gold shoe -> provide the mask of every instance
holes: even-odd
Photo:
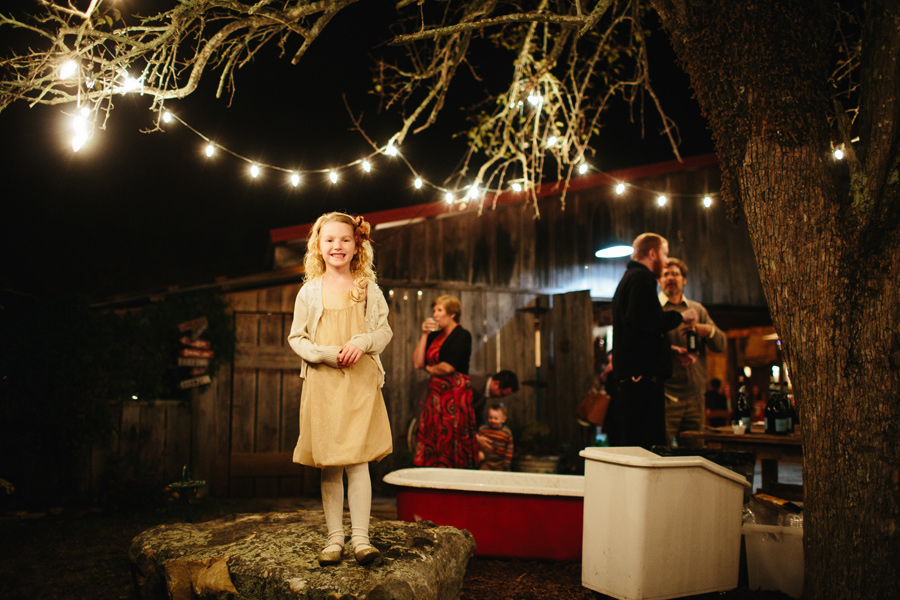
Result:
[[[341,544],[333,543],[328,545],[319,553],[318,558],[319,566],[326,566],[336,564],[340,562],[342,557],[343,547]]]
[[[368,565],[380,556],[380,552],[375,547],[370,544],[363,543],[358,545],[354,549],[355,558],[360,565]]]

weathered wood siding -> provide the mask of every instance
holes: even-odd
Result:
[[[707,305],[761,307],[766,305],[744,220],[731,221],[720,201],[705,209],[701,203],[702,194],[719,189],[718,167],[712,166],[634,182],[620,197],[610,185],[569,193],[564,209],[557,196],[540,200],[540,219],[535,219],[531,206],[521,203],[499,205],[496,209],[486,208],[480,216],[476,211],[453,212],[409,225],[375,230],[378,275],[383,282],[411,282],[417,285],[460,284],[532,291],[548,294],[588,289],[595,299],[610,299],[629,259],[597,259],[595,251],[614,242],[630,245],[637,235],[650,230],[669,239],[671,256],[685,260],[690,268],[685,294]],[[661,208],[650,190],[667,193],[668,203]],[[298,249],[285,255],[296,261],[303,254]]]

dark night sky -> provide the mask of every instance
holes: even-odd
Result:
[[[3,240],[0,276],[4,290],[42,294],[77,292],[99,300],[112,294],[209,281],[218,276],[239,276],[269,269],[269,229],[309,222],[327,210],[365,212],[440,200],[434,191],[411,189],[408,171],[379,158],[371,175],[352,170],[337,187],[312,174],[294,190],[281,172],[265,171],[258,181],[247,177],[244,163],[222,153],[210,161],[202,153],[203,141],[180,124],[171,124],[165,133],[143,134],[153,121],[148,98],[118,98],[106,130],[96,132],[91,142],[76,155],[60,132],[67,108],[17,105],[0,112],[0,135],[5,151],[1,169],[0,234]],[[385,142],[399,122],[395,115],[377,114],[372,97],[365,94],[370,79],[368,49],[387,36],[387,21],[377,22],[363,12],[349,10],[335,18],[297,67],[270,53],[239,73],[233,103],[214,97],[216,78],[210,76],[192,97],[166,105],[190,125],[234,151],[266,163],[312,169],[347,163],[371,152],[363,137],[353,129],[340,94],[346,93],[353,109],[364,112],[367,131],[379,144]],[[683,157],[712,151],[712,146],[683,74],[673,64],[662,34],[655,34],[652,78],[681,129]],[[625,123],[624,112],[611,115],[612,124],[591,143],[599,154],[593,165],[605,171],[674,158],[659,132],[659,124],[648,108],[647,140],[639,140],[639,127]],[[464,152],[464,144],[449,137],[461,128],[460,110],[450,102],[435,130],[408,138],[401,151],[427,179],[439,183],[450,174]]]

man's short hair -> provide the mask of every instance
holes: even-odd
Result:
[[[688,272],[688,268],[685,262],[677,258],[668,257],[668,262],[667,266],[673,265],[679,268],[682,276],[686,279]]]
[[[517,392],[519,389],[519,382],[516,373],[510,370],[501,370],[491,378],[497,381],[501,390],[504,389],[511,388],[513,392]]]
[[[659,251],[663,243],[667,243],[666,238],[654,233],[643,233],[636,238],[633,243],[633,249],[632,260],[639,261],[648,256],[651,250]]]

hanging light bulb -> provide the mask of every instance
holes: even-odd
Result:
[[[834,150],[833,154],[835,159],[838,160],[842,160],[844,157],[844,153],[842,147],[839,147]]]
[[[664,195],[659,195],[656,200],[659,207],[662,207],[666,205],[668,200],[666,196]]]
[[[517,182],[512,184],[512,188],[514,192],[521,192],[523,188],[521,184]]]
[[[259,176],[260,172],[260,168],[257,164],[252,164],[250,168],[250,173],[253,178],[257,178]]]
[[[423,180],[419,177],[417,177],[414,182],[414,187],[417,189],[421,189],[423,184]]]
[[[162,116],[162,118],[165,123],[169,123],[171,122],[173,118],[171,112],[167,111],[165,111]]]
[[[385,154],[389,156],[397,156],[398,152],[397,148],[391,144],[389,144],[385,150]]]
[[[83,107],[72,119],[71,125],[73,130],[73,136],[71,143],[74,152],[78,152],[86,143],[90,137],[89,124],[90,111],[87,107]]]
[[[77,71],[78,65],[74,60],[68,60],[60,67],[59,74],[59,80],[66,80],[72,77],[75,73]]]
[[[470,199],[475,199],[477,198],[479,194],[478,184],[477,182],[473,184],[472,185],[467,193],[467,197]]]
[[[297,187],[299,185],[300,181],[300,175],[296,173],[292,173],[290,177],[290,180],[293,187]]]
[[[547,141],[547,145],[548,147],[556,145],[557,141],[557,137],[555,136],[550,136]]]
[[[452,193],[450,192],[446,192],[444,197],[445,201],[448,205],[452,205],[454,201],[454,197]]]
[[[616,195],[620,195],[624,192],[625,188],[625,184],[623,183],[618,183],[615,188]]]
[[[707,208],[711,207],[712,203],[712,198],[709,196],[705,196],[702,201],[703,207]]]
[[[329,172],[329,177],[330,181],[334,184],[338,182],[338,176],[336,171],[333,170]]]
[[[579,167],[578,169],[578,173],[583,175],[587,172],[589,167],[588,167],[587,163],[582,163]]]
[[[205,148],[205,153],[207,157],[211,157],[214,155],[215,151],[215,147],[213,143],[209,142]]]
[[[362,167],[365,172],[367,173],[371,172],[371,165],[369,161],[365,159],[362,163]]]

